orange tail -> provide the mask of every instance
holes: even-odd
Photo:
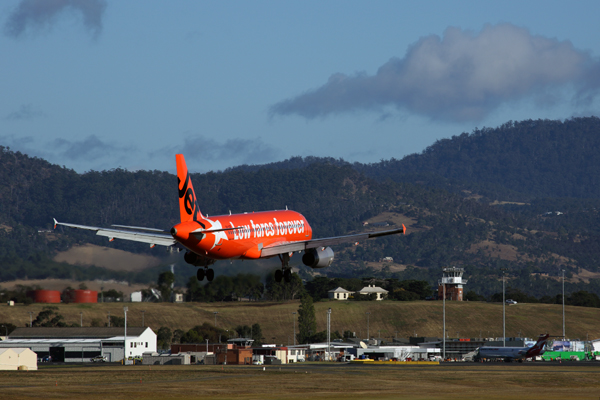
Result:
[[[183,154],[176,154],[176,163],[178,182],[180,214],[181,222],[192,221],[192,220],[197,221],[199,215],[202,220],[203,217],[197,202],[197,198],[194,191],[192,183]]]

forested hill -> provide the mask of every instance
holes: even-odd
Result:
[[[297,158],[262,166],[243,166],[224,171],[192,175],[201,211],[209,215],[290,208],[305,214],[317,237],[335,236],[374,228],[362,226],[364,221],[394,224],[407,223],[409,235],[382,238],[351,246],[336,246],[336,262],[324,272],[337,277],[370,276],[438,280],[440,268],[449,265],[464,266],[469,272],[471,288],[489,294],[498,289],[500,269],[506,268],[516,287],[538,296],[558,284],[554,279],[562,268],[566,270],[572,286],[600,293],[600,280],[596,279],[600,252],[600,197],[598,161],[594,157],[599,147],[600,121],[596,118],[579,118],[566,121],[528,121],[506,124],[496,129],[484,129],[438,142],[421,154],[371,165],[351,164],[332,158]],[[0,146],[0,282],[11,279],[57,277],[116,279],[147,283],[148,275],[130,275],[65,265],[51,260],[55,253],[69,248],[75,243],[90,243],[157,255],[163,253],[144,245],[123,241],[107,242],[91,233],[74,230],[48,232],[53,216],[61,221],[98,226],[117,224],[168,229],[178,221],[176,179],[173,174],[159,171],[128,171],[119,169],[81,174]],[[494,200],[507,200],[507,196],[525,198],[529,204],[496,206],[489,204]],[[394,258],[390,266],[380,261],[388,256]],[[547,274],[551,280],[540,283],[540,274]],[[483,192],[488,198],[474,196]]]
[[[552,120],[530,120],[518,122],[508,122],[497,128],[476,129],[470,134],[466,133],[447,139],[439,140],[420,154],[414,154],[399,160],[391,160],[369,165],[354,165],[357,169],[372,177],[402,181],[419,181],[438,186],[457,186],[486,194],[489,198],[503,200],[529,200],[542,197],[600,198],[600,119],[595,117],[569,119],[563,122]]]

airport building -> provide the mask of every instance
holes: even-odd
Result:
[[[123,327],[67,327],[63,328],[43,327],[16,328],[6,340],[0,342],[0,350],[6,348],[27,348],[37,353],[38,359],[55,362],[90,362],[95,356],[104,356],[106,361],[111,362],[121,361],[125,358],[139,358],[146,352],[156,352],[157,346],[156,334],[148,327],[128,327],[126,340]]]
[[[438,281],[438,300],[443,300],[445,292],[446,300],[463,301],[463,285],[467,284],[467,281],[462,278],[464,272],[464,268],[452,267],[443,268],[443,275],[442,279]]]
[[[37,358],[36,353],[27,348],[0,348],[0,370],[37,370]]]

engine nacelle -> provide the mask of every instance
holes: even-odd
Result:
[[[184,255],[184,260],[189,264],[191,264],[195,266],[207,266],[214,263],[216,261],[215,260],[207,258],[190,251],[187,251]]]
[[[334,259],[334,254],[333,250],[329,247],[325,248],[321,247],[307,250],[306,251],[302,258],[302,262],[306,265],[312,268],[322,268],[330,266]]]

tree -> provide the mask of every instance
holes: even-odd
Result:
[[[261,327],[259,323],[256,323],[252,325],[251,334],[253,340],[254,338],[254,344],[257,345],[261,345],[262,343],[263,336]]]
[[[8,335],[17,328],[14,324],[10,323],[2,322],[0,322],[0,335],[5,336],[8,334]]]
[[[589,307],[600,307],[600,298],[596,294],[587,292],[587,291],[582,290],[577,292],[572,293],[568,300],[568,304],[576,306]]]
[[[172,343],[180,343],[180,339],[182,338],[185,333],[184,331],[180,329],[176,329],[173,333],[172,339]]]
[[[174,274],[170,271],[165,271],[160,273],[158,279],[158,289],[161,293],[163,301],[169,301],[170,299],[173,283],[174,285],[175,278]]]
[[[126,318],[122,317],[111,315],[110,318],[110,326],[113,327],[124,327],[125,325],[125,319]],[[105,326],[108,326],[108,323],[105,323]]]
[[[316,328],[316,320],[314,307],[313,300],[311,296],[306,293],[301,299],[300,307],[298,310],[298,319],[299,329],[297,337],[299,343],[304,344],[309,342],[312,336],[317,333]]]
[[[298,298],[305,292],[305,289],[301,279],[297,273],[291,273],[290,282],[285,282],[285,280],[278,282],[275,281],[273,272],[267,276],[265,288],[265,293],[268,299],[276,301],[291,300]]]
[[[466,293],[465,298],[466,301],[484,301],[486,300],[485,297],[480,295],[476,292],[472,290],[471,290]]]
[[[171,343],[172,335],[170,328],[166,327],[163,326],[158,329],[157,334],[157,345],[159,349],[168,349]]]
[[[63,316],[57,313],[58,307],[54,306],[46,306],[39,313],[33,321],[31,326],[38,327],[66,327],[67,325],[63,320]]]

